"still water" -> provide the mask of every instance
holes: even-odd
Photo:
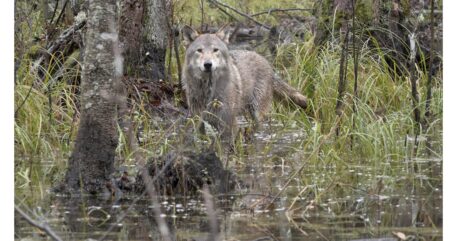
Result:
[[[320,161],[307,159],[312,149],[302,147],[307,134],[291,130],[274,131],[275,126],[270,123],[268,131],[256,133],[254,143],[245,145],[245,152],[235,157],[229,157],[229,168],[238,174],[240,181],[233,192],[226,194],[213,193],[215,212],[209,213],[202,196],[161,196],[159,200],[162,214],[173,240],[206,240],[210,231],[210,216],[216,217],[219,231],[218,240],[263,240],[370,240],[374,241],[413,240],[442,240],[442,159],[425,157],[411,159],[405,158],[385,158],[381,160],[360,160],[356,158],[351,160]],[[48,193],[24,210],[35,219],[44,221],[64,240],[123,240],[161,240],[151,201],[147,196],[125,194],[120,198],[104,197],[67,197]],[[15,240],[49,240],[43,232],[30,225],[16,213],[15,218]],[[303,165],[307,165],[295,176],[291,175]]]

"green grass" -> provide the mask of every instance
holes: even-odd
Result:
[[[385,63],[379,56],[384,50],[363,45],[359,47],[358,80],[359,91],[358,98],[354,98],[352,88],[354,79],[352,54],[348,56],[347,93],[344,102],[344,113],[341,118],[341,129],[338,137],[332,133],[330,138],[324,138],[337,123],[335,111],[341,50],[336,40],[327,43],[318,49],[314,47],[312,36],[295,45],[279,47],[274,66],[288,82],[309,97],[310,109],[304,112],[295,107],[275,104],[271,116],[285,127],[283,131],[298,130],[306,132],[306,138],[298,144],[282,147],[292,152],[303,151],[308,154],[318,149],[317,153],[308,158],[309,169],[314,172],[325,171],[330,167],[337,169],[336,181],[342,183],[353,182],[349,169],[355,165],[371,166],[371,173],[393,176],[405,175],[401,161],[426,155],[425,142],[421,140],[415,153],[412,141],[404,141],[407,136],[414,137],[415,130],[410,85],[408,77],[391,76]],[[64,62],[57,56],[52,56],[49,66],[44,71],[43,83],[31,85],[40,77],[32,68],[32,57],[39,47],[34,46],[16,58],[22,58],[17,74],[17,83],[15,87],[15,107],[18,111],[15,117],[15,186],[18,193],[26,196],[31,186],[40,186],[40,193],[53,182],[62,178],[77,130],[78,122],[76,86],[72,84],[80,73],[80,66],[75,60],[79,53],[75,53]],[[171,150],[180,150],[186,142],[186,133],[197,128],[198,119],[184,121],[185,129],[176,123],[168,125],[147,112],[147,99],[142,98],[133,105],[132,116],[135,132],[141,132],[142,140],[139,147],[150,156],[164,154]],[[432,122],[427,130],[421,130],[419,134],[429,136],[434,142],[432,155],[441,159],[442,113],[442,75],[438,74],[435,78],[431,108],[434,114]],[[224,2],[250,13],[261,11],[266,8],[310,7],[310,4],[302,4],[295,1],[230,1]],[[200,26],[199,1],[176,1],[175,7],[177,22]],[[134,154],[128,147],[125,136],[120,132],[120,144],[117,150],[119,165],[135,163]],[[205,2],[205,22],[213,25],[230,21],[227,17]],[[231,157],[235,166],[246,164],[249,160],[245,153],[250,153],[249,147],[239,144],[236,148],[238,155]],[[425,104],[426,73],[419,72],[420,108],[423,116]],[[325,188],[329,179],[314,180],[306,176],[310,171],[301,173],[302,182],[308,184],[316,180],[317,187]],[[278,139],[273,139],[257,152],[267,153],[275,148],[274,143]],[[24,30],[20,36],[30,39],[41,32],[40,28],[33,33]],[[273,24],[279,21],[271,16],[264,16],[258,20]],[[176,65],[173,59],[172,73],[173,79],[177,79]],[[288,162],[297,164],[304,159],[291,158]],[[267,163],[274,162],[275,157],[264,157]],[[384,163],[397,163],[391,168],[386,168]],[[282,138],[282,130],[277,130],[278,138]],[[211,142],[211,137],[202,137],[206,142]],[[353,102],[356,107],[357,113],[352,111]],[[223,149],[219,148],[219,153],[224,156]]]

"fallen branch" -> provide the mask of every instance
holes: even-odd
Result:
[[[73,25],[69,28],[63,31],[57,39],[49,45],[43,55],[33,63],[32,69],[36,70],[37,69],[41,66],[42,62],[47,59],[50,55],[54,54],[60,47],[67,43],[71,41],[73,36],[75,32],[81,29],[85,26],[87,20],[83,20]],[[40,82],[43,80],[39,78]]]
[[[21,209],[16,205],[15,206],[15,211],[19,213],[29,224],[43,231],[49,236],[53,239],[57,241],[62,241],[62,240],[45,222],[41,223],[35,220],[34,220],[29,216]]]
[[[237,8],[231,7],[231,6],[224,3],[220,2],[216,0],[207,0],[210,2],[216,5],[219,5],[229,9],[246,18],[252,21],[258,25],[269,30],[270,28],[270,27],[261,23],[255,19],[251,16],[236,9]]]
[[[235,17],[229,13],[224,9],[223,8],[223,7],[216,4],[215,6],[223,13],[225,14],[233,20],[237,22],[239,22],[239,20]]]
[[[291,8],[285,9],[271,8],[271,9],[264,11],[263,11],[249,15],[252,17],[260,16],[261,15],[266,14],[270,15],[273,12],[281,12],[298,11],[313,11],[313,9],[299,8]]]

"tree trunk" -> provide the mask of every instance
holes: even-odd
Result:
[[[166,51],[169,35],[168,28],[169,30],[167,19],[168,18],[165,0],[145,0],[146,2],[147,11],[145,23],[145,27],[143,31],[143,56],[147,56],[145,66],[147,75],[151,77],[153,81],[166,79],[165,64]]]
[[[121,2],[119,33],[119,37],[122,48],[124,59],[124,77],[127,78],[133,77],[134,78],[147,78],[144,71],[141,71],[142,58],[140,50],[141,49],[143,17],[144,17],[144,0],[122,0]],[[136,138],[135,139],[133,124],[130,118],[130,110],[127,103],[127,98],[120,103],[118,110],[119,120],[119,124],[126,137],[129,150],[132,151],[136,149],[138,145]],[[120,83],[124,85],[123,91],[124,89],[123,96],[128,96],[128,86],[124,83]]]
[[[95,194],[105,190],[106,184],[114,168],[115,149],[118,143],[118,137],[116,123],[116,91],[119,87],[119,77],[122,73],[122,59],[117,48],[118,42],[118,36],[116,26],[116,0],[93,0],[89,1],[87,27],[83,65],[82,69],[81,98],[81,118],[73,152],[69,159],[68,168],[66,175],[66,184],[70,191],[84,190],[90,193]]]
[[[324,0],[322,1],[317,1],[314,7],[316,13],[318,17],[318,22],[316,32],[316,36],[314,41],[315,45],[320,45],[327,41],[328,38],[332,29],[336,32],[338,31],[340,32],[340,36],[344,36],[348,29],[348,22],[350,18],[352,13],[352,9],[351,0]]]
[[[119,36],[123,51],[123,55],[125,59],[124,66],[124,74],[130,76],[134,76],[137,74],[133,70],[137,68],[141,63],[141,55],[140,50],[142,38],[141,34],[142,32],[142,27],[144,8],[144,0],[122,0],[121,3],[120,19],[119,32]]]

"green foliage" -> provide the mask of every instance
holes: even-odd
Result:
[[[371,174],[399,176],[405,174],[400,161],[422,155],[426,152],[424,141],[420,142],[416,152],[408,138],[413,138],[415,133],[410,90],[409,74],[403,77],[393,76],[382,57],[382,53],[387,50],[365,45],[359,47],[358,78],[359,91],[356,98],[353,93],[354,77],[354,65],[352,53],[348,55],[347,87],[344,102],[344,112],[340,121],[335,114],[341,48],[338,41],[328,42],[319,48],[315,47],[313,36],[308,36],[303,42],[279,47],[274,66],[284,79],[309,97],[309,110],[305,112],[293,106],[275,104],[271,116],[274,123],[279,122],[281,127],[273,130],[277,137],[268,140],[260,146],[237,142],[233,165],[242,165],[250,162],[249,153],[269,153],[281,148],[286,152],[307,154],[306,160],[310,170],[316,173],[336,169],[337,174],[330,178],[309,177],[310,171],[302,172],[300,182],[315,185],[316,201],[326,194],[318,189],[327,186],[329,181],[351,182],[355,178],[349,167],[358,164],[370,167]],[[31,44],[34,37],[44,33],[39,12],[33,12],[31,20],[34,28],[24,27],[25,22],[17,23],[21,26],[16,45],[25,49],[16,48],[16,56],[20,63],[16,75],[15,98],[15,155],[15,185],[17,190],[26,195],[29,187],[44,186],[62,177],[77,129],[79,116],[77,110],[79,96],[76,85],[80,74],[79,52],[74,52],[70,57],[51,56],[47,65],[33,67],[36,55],[43,47],[40,43]],[[135,132],[139,137],[140,150],[151,156],[164,154],[170,151],[189,147],[188,133],[197,129],[201,121],[196,118],[170,124],[157,116],[151,115],[147,98],[140,96],[139,100],[133,103],[131,115]],[[429,128],[418,133],[437,141],[432,147],[433,155],[441,159],[442,113],[442,89],[441,72],[435,77],[431,109],[434,115]],[[286,0],[282,1],[241,1],[229,0],[224,2],[245,12],[254,13],[270,8],[311,7],[312,3]],[[199,1],[177,0],[175,4],[177,23],[199,26],[201,21]],[[119,164],[136,164],[135,154],[129,147],[127,138],[120,132],[120,144],[117,150]],[[218,25],[231,21],[228,17],[205,0],[205,24]],[[305,138],[297,144],[278,145],[280,138],[297,132],[304,132]],[[426,74],[418,70],[419,91],[421,95],[419,108],[424,111]],[[370,18],[369,13],[363,14],[364,10],[372,8],[366,1],[359,1],[358,10],[362,19]],[[205,147],[216,141],[210,135],[200,138],[200,144]],[[258,21],[274,24],[280,20],[265,14]],[[262,162],[273,163],[280,154],[262,156]],[[177,67],[173,59],[171,72],[174,82],[178,78]],[[289,164],[300,165],[304,158],[290,157]],[[332,131],[338,120],[341,124],[340,135],[336,136]],[[223,149],[219,148],[220,156],[226,156]],[[389,168],[385,167],[390,162],[395,163]],[[234,14],[239,19],[243,18]]]
[[[409,76],[393,78],[386,63],[378,55],[378,50],[364,46],[359,52],[358,75],[358,95],[356,99],[353,92],[354,78],[354,64],[352,55],[348,55],[347,82],[344,112],[341,122],[341,132],[334,145],[330,145],[326,148],[335,152],[343,159],[346,154],[348,158],[365,159],[383,159],[388,157],[398,160],[408,157],[409,148],[399,144],[407,135],[414,136],[414,122],[412,113],[411,94]],[[319,127],[320,135],[326,135],[337,122],[335,110],[339,73],[339,65],[341,50],[339,44],[329,42],[320,49],[311,48],[308,42],[292,46],[287,46],[279,48],[277,61],[282,62],[284,57],[289,59],[288,67],[277,63],[283,70],[283,76],[294,86],[300,89],[303,93],[307,93],[310,100],[312,123]],[[431,139],[441,139],[440,129],[442,124],[442,87],[439,81],[435,81],[436,85],[433,91],[433,112],[436,113],[435,126],[428,130],[422,130],[422,134],[428,134]],[[419,108],[423,111],[425,107],[426,75],[418,70],[420,99]],[[277,117],[291,118],[291,108],[276,105],[276,111],[282,114]],[[294,114],[293,119],[302,121],[304,126],[309,127],[310,123],[305,113]],[[354,137],[352,151],[347,151],[351,141]],[[424,153],[424,146],[419,146],[419,153]],[[352,111],[354,103],[356,112]]]
[[[233,0],[223,0],[222,2],[237,9],[249,14],[253,14],[275,8],[311,8],[312,4],[307,1],[300,1],[284,0],[280,1],[272,0],[245,0],[241,1]],[[174,8],[177,13],[176,16],[178,20],[177,23],[190,24],[194,26],[200,26],[201,22],[201,0],[179,0],[174,2]],[[230,16],[223,14],[215,4],[207,0],[203,0],[204,10],[204,24],[215,25],[220,25],[234,21]],[[271,15],[265,14],[256,18],[258,21],[269,24],[278,24],[278,19]],[[244,23],[245,18],[226,8],[221,7],[239,21]],[[310,14],[306,12],[300,12],[299,15]],[[296,15],[293,12],[289,14]]]

